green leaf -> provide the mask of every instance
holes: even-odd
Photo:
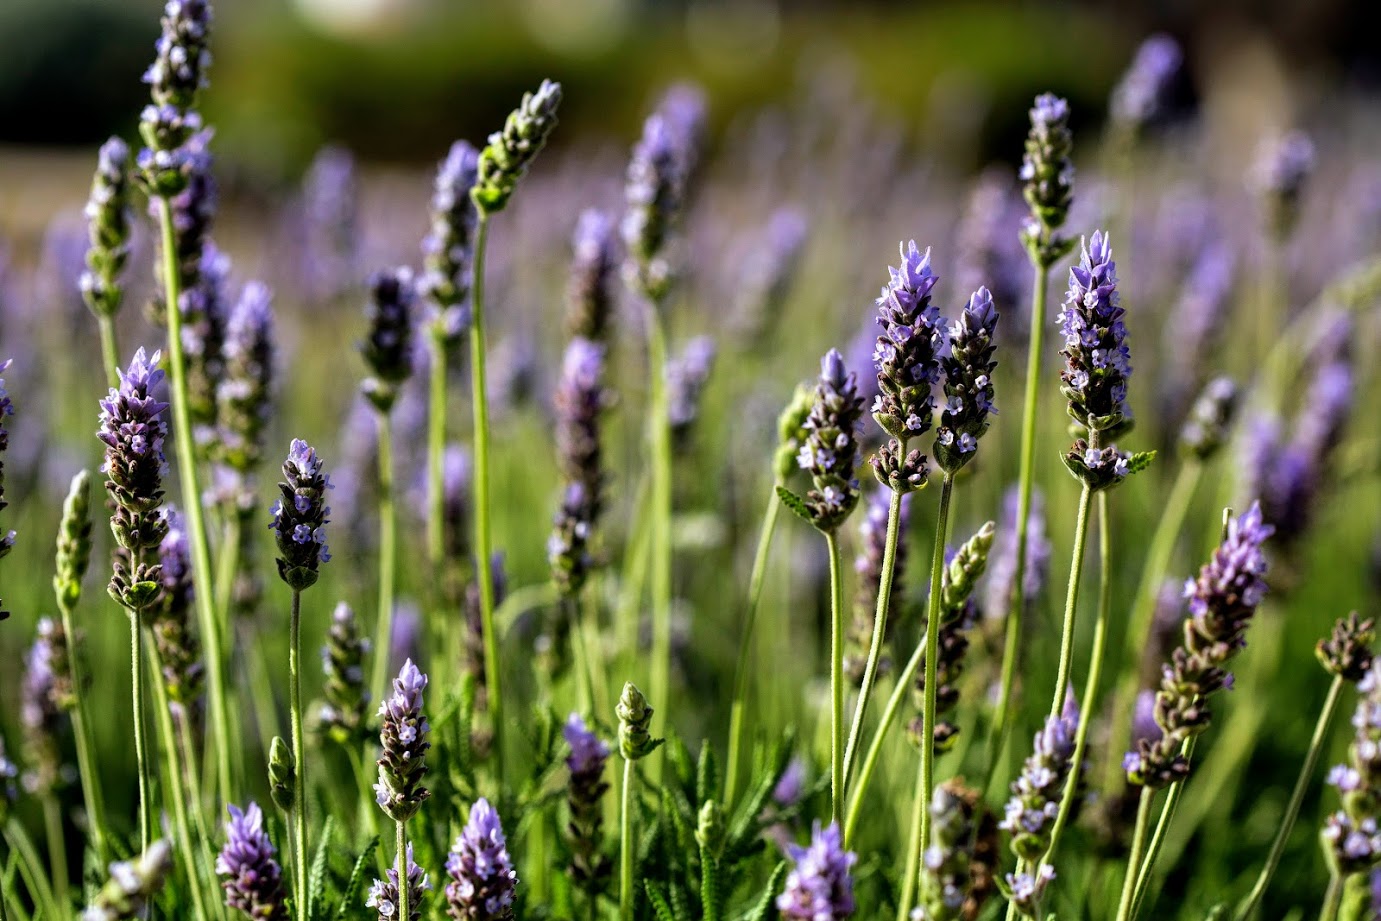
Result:
[[[336,827],[334,816],[328,816],[325,823],[311,863],[308,879],[308,897],[307,914],[309,918],[315,918],[324,898],[328,859],[328,852]]]
[[[783,486],[777,485],[776,492],[779,500],[788,508],[808,523],[814,524],[814,518],[803,499]]]
[[[1130,476],[1148,468],[1155,459],[1157,451],[1147,451],[1145,452],[1136,452],[1131,455],[1128,460],[1128,475]]]
[[[334,915],[334,921],[344,921],[356,913],[359,893],[372,861],[372,856],[379,843],[379,837],[374,835],[366,845],[356,860],[341,896],[341,900]]]
[[[781,887],[787,872],[787,865],[786,861],[780,861],[773,871],[759,899],[748,912],[743,915],[740,921],[765,921],[773,907],[775,897]]]
[[[717,768],[712,746],[708,741],[703,741],[697,768],[696,796],[697,804],[702,804],[707,801],[716,798],[718,789]]]
[[[665,899],[653,881],[648,880],[643,883],[646,894],[658,921],[677,921]]]

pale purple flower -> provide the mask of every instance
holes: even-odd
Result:
[[[381,703],[377,715],[381,718],[380,737],[382,752],[377,762],[379,780],[374,786],[377,804],[396,822],[405,822],[414,815],[430,794],[421,784],[426,771],[425,756],[430,747],[429,739],[430,725],[423,711],[423,693],[429,679],[408,659],[393,682],[393,693]]]
[[[446,861],[446,871],[449,878],[445,891],[449,915],[457,921],[505,921],[511,917],[518,878],[507,848],[506,840],[499,815],[486,799],[481,798],[473,804],[466,825],[455,841]]]
[[[776,905],[783,918],[804,921],[837,921],[850,917],[856,909],[851,868],[858,859],[854,853],[843,849],[840,831],[837,822],[822,829],[818,820],[814,825],[810,846],[788,845],[788,856],[793,865],[788,875],[783,892],[777,897]]]
[[[1135,132],[1163,114],[1172,84],[1183,62],[1183,54],[1177,42],[1170,35],[1156,34],[1145,40],[1139,48],[1128,70],[1113,91],[1110,109],[1111,118]]]
[[[405,921],[398,917],[400,908],[399,899],[399,879],[396,867],[390,867],[386,872],[387,881],[375,879],[367,895],[366,906],[377,909],[379,921]],[[412,845],[409,841],[405,854],[410,916],[406,921],[419,921],[423,916],[422,902],[424,893],[432,889],[428,875],[414,862]]]
[[[215,862],[215,872],[223,878],[221,885],[225,892],[225,906],[240,911],[255,921],[283,921],[289,917],[280,864],[275,859],[276,850],[264,826],[264,816],[259,806],[252,801],[245,811],[231,803],[228,807],[231,818],[225,825],[225,842]]]

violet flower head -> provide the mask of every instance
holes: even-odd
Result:
[[[414,369],[413,336],[415,289],[411,271],[405,267],[376,272],[367,283],[370,293],[366,311],[368,334],[359,347],[371,374],[362,384],[362,392],[380,413],[388,413],[394,405],[400,385],[412,375]]]
[[[426,771],[425,756],[430,747],[428,738],[430,726],[423,711],[423,693],[429,679],[408,659],[393,683],[393,694],[382,702],[377,715],[381,718],[380,734],[382,753],[377,762],[379,769],[379,782],[374,785],[377,804],[396,822],[405,822],[415,814],[431,793],[421,784]]]
[[[232,803],[228,807],[230,818],[225,825],[225,842],[215,862],[215,871],[221,878],[227,907],[238,910],[254,921],[286,921],[289,917],[281,868],[275,857],[276,851],[264,826],[264,816],[259,806],[252,801],[244,811]]]
[[[144,916],[145,910],[163,887],[173,865],[171,844],[166,840],[161,839],[151,843],[144,853],[129,861],[110,863],[109,878],[80,916],[81,921],[131,921]]]
[[[358,231],[359,186],[354,156],[346,149],[328,144],[318,150],[302,180],[299,218],[302,237],[302,257],[301,274],[309,301],[317,303],[338,298],[358,281],[355,268],[359,246]]]
[[[476,179],[470,191],[473,202],[481,215],[490,215],[503,210],[519,182],[548,139],[557,124],[556,112],[562,99],[562,89],[559,83],[544,79],[536,91],[525,93],[518,107],[509,114],[501,131],[491,134],[485,147],[479,156]]]
[[[156,58],[142,78],[149,85],[152,103],[141,113],[140,132],[146,146],[139,155],[138,163],[144,183],[152,194],[163,198],[175,194],[186,186],[186,153],[184,146],[191,134],[200,129],[201,121],[195,110],[196,97],[206,84],[211,59],[209,45],[212,12],[209,0],[167,0],[161,20],[161,34],[156,44]]]
[[[467,141],[456,141],[437,171],[430,207],[430,229],[422,244],[424,270],[419,283],[419,292],[428,302],[430,313],[430,331],[444,346],[455,347],[468,323],[471,266],[478,213],[470,194],[478,175],[479,152]]]
[[[323,700],[317,715],[317,728],[338,744],[348,746],[361,741],[369,732],[367,712],[371,694],[366,686],[364,660],[370,651],[371,641],[363,635],[353,609],[343,601],[335,607],[326,641],[321,650],[323,678]]]
[[[1336,621],[1329,637],[1320,640],[1315,647],[1316,657],[1327,672],[1357,684],[1371,671],[1374,658],[1372,650],[1376,638],[1375,621],[1371,619],[1361,619],[1356,611],[1351,611],[1347,616]]]
[[[569,870],[580,888],[595,897],[602,890],[612,868],[611,862],[601,851],[603,835],[603,811],[602,800],[610,785],[603,779],[611,748],[592,731],[578,713],[572,713],[563,727],[563,737],[570,749],[566,762],[569,778],[566,797],[569,813],[566,835],[572,854]]]
[[[851,916],[856,908],[851,870],[858,857],[853,852],[844,850],[838,823],[832,823],[823,830],[818,821],[814,825],[810,846],[788,845],[788,856],[793,865],[787,877],[784,890],[777,898],[776,907],[784,919],[799,919],[803,921],[840,921]]]
[[[919,904],[911,916],[914,921],[957,921],[976,917],[991,890],[991,868],[984,863],[992,855],[983,853],[986,847],[996,845],[984,839],[996,829],[980,795],[956,778],[935,787],[929,807],[932,818],[930,839],[922,856]]]
[[[1381,862],[1381,757],[1381,662],[1374,662],[1358,685],[1359,697],[1352,720],[1354,735],[1348,750],[1348,762],[1332,767],[1326,781],[1339,791],[1343,807],[1326,818],[1322,833],[1323,843],[1331,866],[1342,875],[1367,871]]]
[[[610,395],[603,385],[605,346],[583,338],[574,338],[568,345],[562,368],[562,378],[555,395],[558,464],[564,481],[562,500],[555,517],[552,534],[548,541],[548,558],[554,582],[564,597],[575,598],[595,563],[589,548],[594,529],[603,510],[603,491],[607,477],[602,460],[600,416],[609,403]]]
[[[1231,297],[1237,289],[1236,259],[1230,246],[1220,241],[1203,246],[1189,273],[1164,331],[1164,349],[1173,369],[1166,376],[1172,381],[1201,381],[1206,366],[1211,366],[1211,356],[1219,348],[1225,328]]]
[[[1070,110],[1065,99],[1046,93],[1037,97],[1029,113],[1031,123],[1019,176],[1023,184],[1023,195],[1031,211],[1030,224],[1022,231],[1022,238],[1034,263],[1047,268],[1070,248],[1071,242],[1055,233],[1065,224],[1072,201],[1074,170],[1071,160],[1073,141],[1068,125]]]
[[[181,720],[195,715],[203,687],[203,668],[199,643],[191,625],[195,592],[188,535],[183,517],[171,504],[163,510],[167,529],[159,548],[159,559],[162,570],[162,593],[158,603],[151,611],[150,624],[162,667],[161,676],[171,711]]]
[[[991,290],[996,303],[1003,305],[1006,319],[1003,326],[1007,333],[1024,330],[1029,321],[1023,310],[1030,269],[1021,246],[1011,235],[1011,227],[1020,223],[1022,204],[1011,170],[1004,166],[990,166],[981,172],[970,189],[962,216],[955,232],[956,260],[955,282],[959,290],[973,290],[984,284]]]
[[[276,562],[280,576],[294,591],[304,590],[317,582],[319,566],[330,559],[324,526],[329,522],[330,507],[325,504],[326,490],[332,488],[329,476],[322,472],[322,462],[315,450],[302,439],[293,439],[287,459],[282,467],[284,478],[279,484],[280,496],[271,509],[272,519],[269,526],[275,533],[279,554]]]
[[[1172,86],[1183,62],[1183,54],[1178,43],[1167,34],[1155,34],[1146,39],[1139,48],[1129,68],[1113,91],[1110,107],[1110,116],[1113,122],[1134,135],[1164,113]]]
[[[807,770],[805,761],[799,757],[793,757],[788,763],[774,787],[771,796],[773,803],[780,808],[790,808],[798,804],[806,794]]]
[[[130,191],[130,152],[127,144],[120,137],[111,137],[100,149],[89,198],[84,212],[88,223],[89,246],[86,255],[86,267],[81,276],[79,285],[84,301],[97,317],[113,317],[121,306],[123,294],[120,278],[129,255],[131,226]]]
[[[250,281],[244,285],[240,296],[230,313],[225,331],[224,356],[224,374],[217,388],[217,460],[241,474],[247,474],[257,469],[262,462],[265,435],[272,406],[275,356],[272,293],[262,282]]]
[[[677,83],[666,89],[655,110],[665,121],[672,136],[673,145],[678,161],[678,171],[683,183],[688,185],[698,171],[707,133],[707,101],[704,91],[692,83]]]
[[[1262,546],[1274,529],[1263,522],[1260,506],[1254,503],[1247,512],[1228,522],[1226,536],[1196,578],[1188,581],[1184,589],[1189,615],[1185,620],[1182,645],[1174,650],[1164,667],[1155,706],[1155,720],[1163,732],[1157,740],[1141,740],[1123,759],[1129,783],[1158,788],[1188,776],[1189,764],[1179,752],[1183,741],[1206,730],[1211,720],[1210,700],[1213,693],[1231,685],[1232,676],[1225,668],[1245,644],[1245,633],[1266,590],[1264,576],[1267,566]]]
[[[1131,412],[1127,402],[1127,385],[1131,370],[1123,309],[1119,306],[1118,281],[1109,238],[1100,231],[1083,244],[1080,263],[1070,269],[1069,288],[1059,320],[1065,341],[1065,369],[1061,372],[1062,392],[1069,402],[1069,414],[1087,429],[1112,439],[1131,422]]]
[[[566,289],[566,329],[571,338],[578,337],[607,345],[610,337],[609,325],[615,304],[615,285],[618,263],[616,227],[607,213],[596,209],[587,209],[580,214],[572,238],[572,255]]]
[[[1329,467],[1340,444],[1357,396],[1352,368],[1347,359],[1339,359],[1319,368],[1310,384],[1296,425],[1294,442],[1309,459],[1321,479],[1331,479]]]
[[[661,301],[672,284],[672,269],[666,252],[669,240],[681,214],[685,182],[681,171],[683,167],[671,129],[662,115],[654,114],[644,122],[643,134],[633,150],[627,170],[625,187],[626,209],[620,228],[626,256],[624,274],[631,287],[655,302]]]
[[[1067,706],[1065,712],[1048,718],[1043,728],[1035,734],[1033,753],[1025,760],[1020,776],[1011,784],[1012,796],[1007,803],[1000,827],[1012,835],[1011,849],[1021,859],[1031,861],[1039,859],[1047,850],[1067,780],[1072,769],[1078,721],[1078,711]]]
[[[25,771],[23,781],[26,791],[37,796],[48,795],[62,784],[64,776],[63,739],[68,726],[64,711],[71,706],[74,699],[70,663],[67,657],[66,635],[60,622],[44,617],[37,623],[35,641],[25,654],[20,691],[20,716],[23,732]]]
[[[669,360],[664,370],[668,404],[668,420],[674,444],[684,451],[694,424],[698,417],[703,394],[713,368],[716,355],[716,344],[711,337],[702,335],[691,339],[679,354]]]
[[[466,825],[456,839],[446,861],[446,870],[449,880],[445,888],[448,915],[457,921],[509,921],[513,916],[513,905],[518,878],[508,851],[499,813],[482,797],[473,804]]]
[[[188,405],[199,448],[214,440],[217,415],[217,391],[224,377],[224,353],[226,330],[230,309],[229,287],[230,259],[208,240],[200,254],[198,282],[183,291],[179,299],[182,323],[181,336],[187,369]]]
[[[398,917],[400,908],[399,879],[396,867],[390,867],[386,872],[386,880],[375,879],[367,895],[366,906],[377,909],[379,921],[406,921]],[[414,861],[412,843],[408,842],[406,849],[405,859],[409,897],[409,921],[422,921],[424,893],[432,889],[429,877]]]
[[[471,530],[469,526],[471,471],[470,455],[461,444],[451,443],[446,446],[442,457],[443,525],[443,539],[448,559],[466,559],[470,557],[469,544]]]
[[[813,404],[804,425],[807,436],[798,453],[798,465],[811,474],[813,485],[803,503],[810,521],[818,529],[827,533],[835,532],[856,506],[859,496],[859,485],[855,475],[858,459],[857,433],[863,403],[857,394],[853,375],[846,370],[843,358],[837,350],[831,349],[822,359],[820,377],[815,389]]]
[[[931,301],[931,292],[938,278],[931,269],[929,248],[923,254],[912,240],[901,245],[901,265],[895,268],[889,267],[890,280],[877,300],[878,322],[883,331],[877,338],[873,356],[880,392],[872,407],[873,416],[889,435],[902,442],[924,434],[931,427],[933,412],[932,387],[940,378],[940,358],[944,345],[944,335],[938,308]]]
[[[994,413],[992,372],[996,367],[994,338],[999,316],[987,287],[980,287],[971,297],[960,317],[949,329],[949,350],[940,362],[944,372],[944,390],[947,400],[942,412],[934,448],[935,459],[943,469],[952,474],[964,466],[975,454],[978,441],[989,428],[988,416]]]
[[[1219,376],[1209,382],[1196,401],[1187,420],[1181,430],[1179,442],[1181,451],[1201,462],[1209,460],[1226,442],[1235,417],[1239,398],[1238,386],[1230,377]]]
[[[847,628],[844,672],[857,687],[863,679],[880,592],[892,491],[883,485],[871,491],[865,512],[859,525],[859,552],[854,564],[857,582],[852,615]],[[910,493],[902,495],[898,534],[903,536],[896,544],[887,622],[887,641],[893,633],[903,602],[897,586],[904,585],[908,543],[904,538],[909,526],[911,498]],[[878,662],[878,674],[886,674],[892,663],[887,655]],[[891,646],[885,641],[884,649]]]
[[[1055,871],[1051,865],[1042,863],[1034,874],[1024,872],[1006,875],[1005,882],[1010,901],[1022,917],[1039,919],[1041,905],[1046,890],[1056,877]]]
[[[1305,187],[1315,168],[1315,146],[1304,132],[1295,131],[1263,142],[1248,178],[1253,190],[1261,199],[1268,231],[1278,241],[1285,241],[1293,231],[1298,220],[1301,201]]]
[[[160,352],[147,357],[141,347],[120,375],[120,383],[101,403],[101,426],[96,435],[105,444],[105,460],[101,470],[106,474],[106,489],[115,506],[110,526],[122,553],[118,553],[109,590],[112,596],[131,611],[140,610],[155,600],[158,589],[148,590],[148,584],[158,582],[157,568],[143,561],[144,553],[158,550],[167,527],[158,510],[163,501],[162,476],[165,461],[163,447],[168,428],[163,415],[168,406],[153,395],[165,373],[157,367]]]
[[[762,345],[775,330],[787,298],[797,279],[809,232],[809,225],[804,214],[796,207],[786,206],[774,211],[750,254],[735,287],[736,293],[732,322],[735,333],[734,341],[743,349],[750,350]]]
[[[18,767],[7,755],[3,737],[0,737],[0,821],[6,820],[9,807],[18,799],[18,783],[19,771]]]

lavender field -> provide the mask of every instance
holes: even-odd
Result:
[[[1093,103],[1053,81],[982,117],[1014,128],[935,141],[876,98],[844,55],[798,68],[764,105],[677,74],[620,91],[641,101],[636,121],[590,120],[605,100],[560,72],[486,105],[509,115],[408,162],[331,143],[265,170],[250,118],[217,93],[221,3],[173,0],[149,17],[141,99],[105,144],[0,151],[0,919],[725,921],[891,919],[899,921],[1381,919],[1381,662],[1373,663],[1381,585],[1381,413],[1381,107],[1365,90],[1312,74],[1288,106],[1206,80],[1186,46],[1163,32],[1145,37]]]

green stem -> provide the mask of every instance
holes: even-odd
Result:
[[[59,909],[35,847],[24,827],[15,817],[11,816],[4,828],[4,837],[12,851],[17,855],[19,869],[35,907],[35,916],[39,918],[62,918],[67,916],[66,912]]]
[[[890,611],[903,491],[893,491],[890,499],[883,558],[877,595],[877,602],[868,656],[858,694],[844,759],[843,772],[844,783],[848,784],[863,729],[868,704],[877,676],[878,664],[881,658],[888,616]],[[905,457],[906,442],[901,441],[898,456]]]
[[[1131,913],[1127,921],[1134,921],[1141,908],[1153,874],[1157,858],[1166,836],[1185,786],[1184,781],[1179,781],[1170,785],[1155,831],[1147,848],[1146,855],[1137,874]],[[1191,736],[1181,748],[1186,765],[1191,762],[1197,736]]]
[[[61,808],[57,798],[50,793],[42,797],[42,808],[50,862],[51,874],[57,903],[65,909],[70,905],[68,890],[68,869],[66,853],[66,845]]]
[[[97,317],[101,346],[103,366],[108,386],[113,389],[119,387],[119,377],[118,368],[119,362],[117,342],[113,316],[101,314]]]
[[[1069,682],[1078,598],[1080,588],[1092,490],[1086,484],[1082,489],[1079,503],[1071,565],[1062,629],[1059,661],[1053,698],[1050,713],[1050,717],[1058,717],[1062,711]]]
[[[307,840],[307,776],[305,770],[305,754],[301,692],[300,614],[301,608],[301,591],[294,589],[292,596],[290,623],[290,647],[289,651],[291,739],[295,765],[293,828],[298,865],[294,880],[298,921],[309,921],[307,906],[307,865],[308,861]],[[400,890],[406,882],[400,881]]]
[[[651,700],[661,702],[669,700],[671,645],[672,561],[671,533],[672,499],[671,491],[672,457],[665,372],[667,357],[667,346],[658,303],[650,303],[646,312],[649,357],[650,397],[648,429],[650,447],[652,548],[651,573],[652,623]],[[660,780],[663,757],[658,757],[651,764],[651,778],[654,785]]]
[[[843,815],[844,778],[843,763],[844,678],[842,663],[844,631],[843,625],[841,563],[840,551],[837,536],[834,532],[826,532],[829,556],[831,593],[831,635],[830,658],[831,694],[831,814],[834,821],[842,821]]]
[[[227,624],[231,623],[230,615],[235,583],[240,565],[240,542],[241,518],[237,511],[232,509],[225,515],[220,556],[217,561],[216,581],[214,585],[216,610],[222,612]]]
[[[495,600],[492,569],[491,498],[489,459],[489,430],[486,381],[486,355],[484,297],[484,265],[489,219],[485,212],[480,208],[476,229],[472,268],[472,320],[470,332],[472,396],[474,432],[474,521],[476,564],[478,580],[488,706],[491,717],[496,778],[504,779],[503,713],[498,637],[494,617]]]
[[[208,918],[202,890],[203,882],[202,869],[196,857],[187,809],[188,799],[183,781],[184,770],[162,674],[162,660],[156,645],[150,644],[149,655],[153,671],[154,698],[159,730],[167,756],[168,791],[178,838],[177,845],[186,869],[188,882],[197,918]]]
[[[378,827],[376,813],[376,805],[370,793],[371,787],[371,779],[367,771],[368,753],[356,747],[347,745],[345,748],[350,759],[353,771],[356,777],[359,796],[359,804],[357,819],[363,823],[366,838],[372,838],[378,835]]]
[[[632,792],[635,776],[632,759],[625,758],[622,785],[620,821],[620,921],[632,921],[634,914],[633,868],[632,813]]]
[[[177,720],[175,726],[182,763],[185,767],[187,799],[198,807],[191,811],[192,825],[200,845],[200,856],[202,872],[210,876],[213,870],[215,861],[211,853],[212,836],[203,812],[203,790],[201,782],[201,772],[197,762],[194,733],[188,719]],[[218,899],[213,899],[212,903],[216,908],[216,918],[226,921],[226,906]]]
[[[866,792],[878,762],[884,741],[899,712],[905,698],[910,692],[915,674],[923,663],[926,651],[926,642],[923,636],[908,662],[899,674],[863,762],[857,780],[851,787],[852,791],[844,827],[844,844],[847,849],[852,843],[854,833]]]
[[[380,412],[376,414],[378,436],[377,465],[378,469],[379,539],[379,582],[373,670],[371,685],[378,700],[387,698],[394,612],[397,529],[394,495],[393,438],[391,418],[388,412]]]
[[[152,826],[148,758],[144,724],[145,705],[143,683],[143,635],[140,624],[142,612],[136,609],[129,611],[131,652],[131,676],[134,740],[137,765],[139,798],[138,823],[140,832],[141,852],[146,851],[152,839]]]
[[[1343,891],[1343,878],[1335,872],[1331,872],[1329,884],[1327,888],[1319,917],[1321,921],[1336,921],[1342,901]]]
[[[737,793],[746,708],[749,691],[748,677],[755,624],[777,521],[781,503],[775,492],[775,484],[764,515],[749,582],[748,604],[738,650],[731,704],[724,803],[727,808],[732,808]]]
[[[410,908],[410,888],[406,855],[407,845],[405,822],[396,821],[396,869],[398,881],[397,885],[399,906],[398,917],[401,921],[410,921],[411,917]]]
[[[1072,809],[1078,791],[1081,769],[1084,763],[1089,729],[1097,709],[1097,701],[1105,655],[1105,650],[1111,603],[1111,569],[1109,523],[1106,492],[1099,492],[1098,497],[1100,579],[1098,607],[1089,670],[1081,699],[1072,764],[1062,795],[1060,806],[1051,834],[1050,843],[1040,863],[1053,863],[1053,856]]]
[[[1180,467],[1150,543],[1128,624],[1123,653],[1126,666],[1114,697],[1107,751],[1112,752],[1123,751],[1130,738],[1131,725],[1138,685],[1139,669],[1134,664],[1149,641],[1160,588],[1166,576],[1177,539],[1181,532],[1193,496],[1202,477],[1203,465],[1196,460],[1190,460]],[[1102,787],[1105,796],[1113,795],[1123,775],[1118,758],[1107,758]]]
[[[1149,787],[1143,787],[1140,794],[1133,838],[1128,860],[1116,921],[1130,921],[1138,871],[1144,853],[1150,818],[1150,813],[1155,791]]]
[[[102,787],[92,756],[93,748],[86,705],[86,680],[74,630],[72,606],[64,603],[60,599],[58,603],[61,614],[72,678],[74,701],[71,717],[84,804],[99,866],[106,866],[109,862],[105,811]]]
[[[1015,921],[1018,917],[1018,910],[1015,901],[1008,901],[1005,917],[1005,921]],[[1019,876],[1025,873],[1031,872],[1028,862],[1024,859],[1018,858],[1015,870],[1015,875]]]
[[[646,507],[650,482],[644,471],[639,473],[630,512],[631,522],[620,575],[618,607],[615,616],[615,627],[620,660],[626,669],[636,665],[639,645],[639,623],[644,584],[646,579],[651,543],[649,532],[650,520]]]
[[[161,232],[171,386],[171,402],[183,509],[189,531],[195,584],[213,587],[212,567],[187,398],[187,370],[181,335],[180,292],[181,282],[176,255],[176,242],[169,198],[159,197],[158,209]],[[211,591],[194,592],[204,653],[211,729],[216,758],[217,790],[220,802],[229,802],[233,783],[224,677],[221,631]]]
[[[428,450],[427,539],[428,557],[434,574],[439,575],[444,562],[443,520],[444,516],[444,492],[443,461],[446,444],[448,348],[441,335],[433,334],[431,341],[430,393],[428,409]]]
[[[1008,610],[999,698],[992,728],[989,737],[983,791],[990,786],[1010,730],[1012,699],[1018,661],[1023,617],[1030,600],[1025,597],[1025,576],[1028,559],[1028,535],[1035,466],[1035,448],[1040,387],[1049,267],[1038,263],[1034,272],[1020,458],[1016,553],[1016,565],[1012,590],[1012,600]]]
[[[942,485],[932,557],[925,639],[924,694],[919,767],[914,793],[906,864],[903,869],[902,890],[898,912],[898,921],[908,921],[913,906],[923,847],[929,839],[930,817],[929,806],[934,790],[934,735],[937,713],[938,654],[945,547],[953,490],[953,476],[946,471]]]
[[[1309,748],[1292,792],[1291,798],[1264,865],[1251,891],[1241,904],[1235,916],[1236,921],[1247,921],[1262,898],[1283,856],[1288,838],[1297,819],[1306,793],[1326,741],[1327,731],[1336,710],[1344,683],[1343,676],[1334,676],[1315,727]]]

